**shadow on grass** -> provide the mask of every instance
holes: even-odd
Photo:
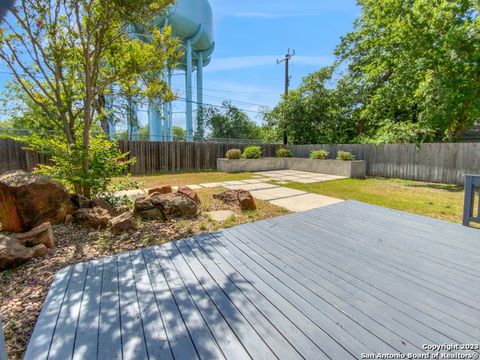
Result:
[[[418,188],[422,188],[438,190],[442,190],[455,193],[463,192],[464,191],[464,187],[459,185],[441,184],[427,183],[416,183],[414,184],[405,184],[405,186],[409,187]]]

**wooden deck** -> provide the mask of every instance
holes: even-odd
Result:
[[[27,350],[26,359],[230,359],[358,359],[365,353],[424,353],[423,344],[480,344],[480,230],[350,201],[320,209],[240,226],[216,233],[68,267],[58,273],[49,293]]]

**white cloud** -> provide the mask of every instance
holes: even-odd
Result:
[[[270,65],[275,65],[277,59],[282,59],[284,55],[268,55],[266,56],[249,56],[237,57],[213,58],[211,63],[205,70],[205,72],[213,73],[214,72],[229,71],[241,69],[265,66]],[[311,66],[324,66],[332,64],[334,58],[326,56],[295,56],[292,60],[295,64]]]
[[[210,0],[215,16],[222,17],[230,17],[269,18],[303,17],[320,16],[327,14],[348,11],[355,5],[355,0],[343,0],[339,1],[323,0],[298,0],[294,1],[288,0],[244,0],[240,1],[236,0]]]
[[[271,19],[282,18],[301,17],[305,17],[318,16],[322,14],[317,13],[282,13],[276,12],[278,13],[270,12],[233,12],[229,14],[229,15],[233,17],[252,18],[258,18]]]

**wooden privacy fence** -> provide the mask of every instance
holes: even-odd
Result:
[[[234,148],[243,150],[247,145],[245,144],[196,142],[198,143],[174,142],[119,141],[120,150],[125,153],[129,153],[128,158],[136,158],[136,163],[129,168],[133,175],[152,174],[166,172],[196,170],[216,170],[216,159],[224,157],[227,151]],[[37,164],[44,164],[48,163],[48,156],[24,150],[22,144],[13,140],[0,138],[0,174],[13,170],[20,169],[28,171],[32,171]],[[274,156],[278,145],[262,145],[263,151],[263,156],[269,157]]]
[[[129,152],[131,157],[136,158],[136,163],[131,168],[132,174],[148,174],[171,171],[196,170],[215,170],[217,166],[216,163],[217,158],[225,157],[226,152],[230,149],[243,149],[248,145],[242,144],[208,143],[204,142],[191,143],[183,142],[150,142],[128,141],[120,141],[119,144],[123,152]],[[263,156],[274,156],[278,145],[262,145],[263,151]]]
[[[329,151],[329,157],[334,158],[339,150],[349,151],[356,155],[356,159],[367,161],[367,175],[372,176],[413,180],[463,185],[465,181],[464,174],[480,174],[480,143],[435,143],[418,145],[414,144],[397,144],[375,145],[371,144],[349,145],[297,145],[289,146],[296,157],[308,157],[311,150],[323,148]]]
[[[339,150],[351,151],[360,160],[367,160],[367,175],[372,176],[457,184],[464,184],[464,174],[480,174],[480,143],[439,143],[437,144],[423,144],[419,146],[411,144],[377,145],[290,145],[289,147],[297,157],[308,157],[311,150],[322,148],[327,149],[330,153],[330,158],[334,158]],[[243,144],[166,142],[119,141],[122,151],[130,153],[129,157],[135,157],[138,161],[130,168],[133,175],[178,171],[201,170],[216,170],[216,159],[224,156],[229,149],[236,148],[242,149],[247,145]],[[0,173],[16,169],[22,169],[30,171],[39,163],[45,163],[49,160],[46,156],[28,152],[22,149],[22,145],[10,139],[0,139]],[[279,145],[262,145],[264,157],[274,156]]]

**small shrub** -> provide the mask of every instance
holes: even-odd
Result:
[[[239,159],[240,159],[242,154],[241,155],[241,150],[237,149],[229,149],[226,154],[226,158],[230,160]]]
[[[245,148],[243,153],[242,158],[249,159],[257,159],[261,158],[261,153],[262,151],[260,146],[249,146]]]
[[[291,150],[284,148],[280,148],[276,150],[276,157],[281,158],[288,158],[293,157],[293,154]]]
[[[328,158],[329,152],[323,149],[318,149],[320,150],[312,150],[310,154],[310,159],[319,159],[323,160]]]
[[[345,151],[339,151],[337,154],[337,160],[348,161],[356,160],[355,159],[355,154],[354,156],[351,152]]]

